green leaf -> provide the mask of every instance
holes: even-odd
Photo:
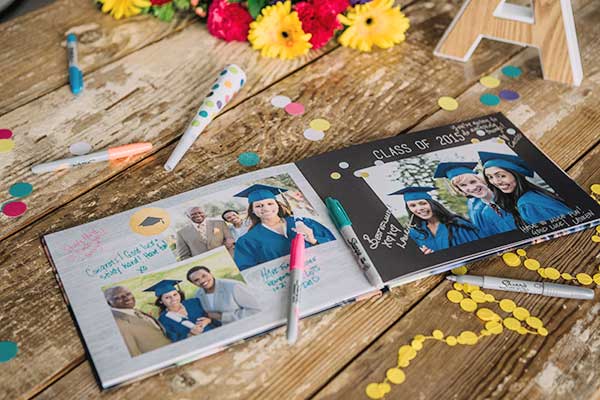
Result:
[[[168,22],[172,20],[175,14],[175,10],[173,6],[172,2],[170,2],[166,4],[161,6],[157,6],[153,7],[153,14],[161,20],[164,21]]]
[[[177,10],[187,10],[190,8],[190,4],[189,0],[173,0],[174,5]]]
[[[248,0],[248,10],[251,15],[255,20],[259,14],[260,15],[261,10],[266,6],[267,0]]]

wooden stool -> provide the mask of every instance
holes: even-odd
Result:
[[[570,0],[532,0],[532,8],[518,5],[505,3],[505,0],[466,0],[459,12],[446,31],[434,51],[434,55],[464,62],[469,59],[481,40],[485,38],[539,48],[542,70],[544,79],[552,80],[577,86],[580,85],[583,75],[571,4]]]

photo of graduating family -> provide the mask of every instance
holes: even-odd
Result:
[[[131,279],[103,289],[104,296],[131,356],[136,356],[178,341],[210,331],[258,313],[261,309],[258,300],[239,273],[227,251],[218,249],[189,263],[184,263],[168,270]]]
[[[292,239],[298,234],[303,234],[306,239],[306,246],[311,247],[331,241],[335,239],[331,230],[322,223],[314,209],[287,173],[270,178],[229,189],[204,199],[199,199],[183,209],[183,213],[176,209],[172,214],[185,214],[185,219],[178,223],[171,240],[175,256],[180,261],[222,246],[228,250],[240,271],[288,255]]]
[[[536,173],[534,169],[500,141],[494,140],[431,153],[369,168],[369,176],[365,179],[401,223],[409,228],[409,236],[425,255],[517,229],[568,214],[574,211]],[[391,187],[401,187],[397,190],[384,192]]]

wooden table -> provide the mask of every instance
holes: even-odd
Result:
[[[33,183],[35,190],[26,200],[30,210],[21,218],[0,220],[0,339],[18,342],[19,352],[15,359],[0,365],[0,397],[52,399],[106,398],[132,399],[363,398],[367,383],[380,381],[396,360],[398,347],[416,335],[440,328],[447,332],[482,329],[475,316],[467,316],[444,297],[450,285],[437,276],[395,289],[387,295],[334,310],[302,321],[302,337],[297,347],[286,346],[283,328],[215,355],[107,393],[100,393],[74,325],[40,243],[40,235],[78,225],[248,171],[236,163],[239,152],[257,151],[263,167],[288,162],[347,146],[501,110],[586,190],[600,178],[600,0],[574,0],[574,9],[586,79],[578,89],[542,80],[536,51],[485,40],[468,64],[433,58],[432,50],[461,4],[456,0],[402,2],[411,22],[407,42],[389,50],[363,54],[331,44],[302,58],[286,62],[262,58],[246,44],[217,41],[195,19],[179,19],[167,24],[145,16],[118,22],[99,13],[90,0],[57,0],[54,4],[0,26],[0,128],[11,128],[17,145],[12,152],[0,154],[2,202],[8,198],[7,188],[18,180]],[[515,295],[509,296],[542,318],[551,333],[545,337],[504,332],[473,346],[447,346],[429,342],[406,371],[407,382],[393,389],[388,398],[419,399],[600,399],[600,307],[599,303]],[[198,103],[222,66],[231,61],[244,67],[249,77],[246,87],[213,123],[173,174],[161,168]],[[28,169],[36,162],[65,157],[69,143],[88,141],[95,149],[136,141],[153,141],[154,153],[122,164],[96,164],[53,175],[33,176]],[[527,251],[544,265],[571,272],[597,273],[599,245],[591,242],[589,230],[532,247]],[[501,87],[516,90],[522,98],[493,107],[482,106],[478,100],[484,89],[477,79],[508,64],[520,66],[525,73],[520,79],[504,80]],[[68,29],[80,34],[80,63],[85,73],[86,94],[76,99],[68,89],[64,34]],[[534,279],[525,268],[508,270],[498,258],[472,264],[475,273],[501,274]],[[305,104],[308,113],[292,119],[268,103],[275,94],[284,94]],[[301,134],[311,117],[326,117],[333,125],[323,141],[310,143]],[[457,97],[461,105],[456,112],[440,111],[435,101],[442,95]]]

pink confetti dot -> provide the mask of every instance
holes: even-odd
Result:
[[[2,210],[3,214],[9,217],[17,217],[23,214],[27,210],[27,206],[24,202],[20,201],[13,201],[5,204],[2,208]]]
[[[294,102],[287,104],[284,109],[288,114],[293,115],[300,115],[304,113],[305,109],[303,105],[299,103],[292,103]]]
[[[12,138],[13,134],[11,130],[7,129],[0,129],[0,139],[8,139]]]

